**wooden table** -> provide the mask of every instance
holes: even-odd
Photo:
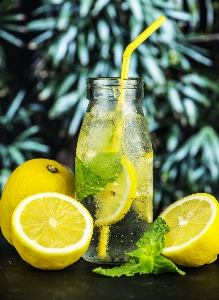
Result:
[[[182,268],[187,274],[183,276],[176,274],[168,273],[157,275],[136,275],[132,277],[108,278],[93,273],[92,271],[97,265],[89,263],[81,259],[73,265],[58,271],[45,271],[39,270],[29,265],[21,259],[15,248],[8,244],[0,233],[0,300],[84,300],[94,299],[99,300],[105,299],[120,300],[138,299],[151,300],[219,300],[219,260],[211,265],[207,265],[197,268]]]

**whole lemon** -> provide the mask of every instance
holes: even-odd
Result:
[[[15,169],[10,176],[4,187],[0,203],[1,212],[1,229],[4,236],[10,244],[14,245],[11,238],[11,221],[12,215],[15,209],[20,202],[25,198],[31,195],[39,193],[48,192],[56,192],[68,195],[68,196],[75,197],[75,182],[74,177],[68,168],[65,167],[56,161],[48,159],[40,158],[36,158],[27,161],[22,164]]]

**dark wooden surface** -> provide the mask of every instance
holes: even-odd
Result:
[[[4,300],[8,299],[13,300],[82,300],[88,299],[106,300],[110,299],[117,300],[129,299],[160,300],[160,299],[167,300],[175,299],[180,300],[219,300],[219,261],[212,264],[203,266],[198,268],[182,268],[187,274],[183,276],[171,273],[167,273],[158,275],[136,275],[132,277],[108,278],[93,273],[92,271],[97,265],[89,263],[81,259],[73,265],[58,271],[45,271],[39,270],[29,265],[21,259],[19,255],[13,247],[5,241],[0,232],[0,300]]]

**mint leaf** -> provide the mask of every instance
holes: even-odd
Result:
[[[152,273],[157,274],[167,272],[174,272],[183,275],[186,273],[181,271],[175,264],[168,259],[162,256],[161,252],[165,245],[165,233],[169,232],[169,228],[165,221],[160,217],[158,217],[151,226],[139,240],[136,244],[138,249],[125,254],[129,257],[130,261],[129,263],[111,269],[107,269],[97,268],[92,271],[105,276],[115,277],[119,277],[123,275],[132,276],[137,273],[142,274],[148,274]]]
[[[182,275],[185,275],[185,272],[184,272],[177,267],[173,262],[161,255],[154,257],[154,264],[153,273],[156,274],[167,272],[173,272],[178,273]]]
[[[102,191],[106,187],[107,183],[116,181],[119,176],[123,171],[123,168],[121,162],[121,155],[116,152],[100,152],[89,161],[86,166],[77,156],[75,162],[75,181],[77,198],[80,200],[90,195],[96,194]]]
[[[113,269],[104,269],[100,267],[93,270],[93,272],[94,272],[101,275],[112,277],[121,277],[122,275],[131,276],[136,275],[134,274],[140,273],[141,267],[141,265],[139,264],[128,263],[126,264],[112,268]]]
[[[119,176],[123,172],[123,168],[121,162],[121,154],[117,152],[101,152],[96,155],[88,162],[88,166],[90,170],[105,180],[107,183],[116,181]]]
[[[98,193],[102,191],[105,187],[107,183],[107,181],[102,178],[98,175],[93,172],[77,157],[76,156],[75,173],[75,182],[77,198],[80,200],[90,195]]]

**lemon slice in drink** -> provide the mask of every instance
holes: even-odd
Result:
[[[96,203],[96,219],[95,224],[98,226],[112,225],[122,219],[129,210],[136,194],[137,181],[136,177],[136,173],[134,168],[132,164],[122,155],[121,160],[123,168],[123,172],[118,178],[115,182],[107,184],[105,189],[103,192],[99,193],[94,196]]]
[[[219,205],[216,199],[211,195],[204,193],[198,193],[186,197],[173,203],[164,210],[160,215],[166,222],[170,228],[170,232],[166,233],[166,245],[162,252],[163,255],[171,260],[176,264],[189,267],[195,267],[211,263],[216,260],[217,256],[219,253],[219,236],[218,232],[219,228]]]
[[[12,217],[12,237],[13,243],[18,252],[23,259],[30,264],[39,269],[56,270],[61,269],[75,262],[84,254],[88,247],[90,242],[93,230],[93,219],[85,207],[80,203],[71,197],[58,193],[41,193],[28,197],[19,204],[15,210]]]

